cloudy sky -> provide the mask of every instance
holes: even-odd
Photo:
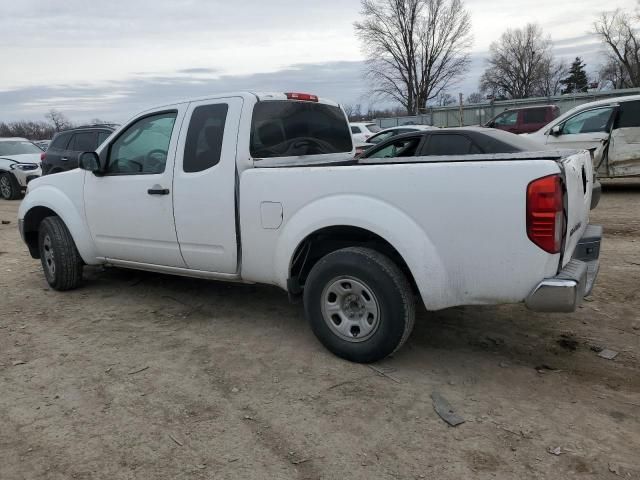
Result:
[[[359,19],[360,0],[225,0],[112,0],[104,2],[91,2],[84,0],[0,0],[0,120],[39,119],[51,108],[59,109],[76,122],[96,117],[121,122],[140,110],[168,101],[233,90],[307,91],[345,103],[367,103],[367,87],[362,78],[362,54],[353,30],[353,22]],[[580,54],[594,70],[600,60],[600,46],[588,32],[596,15],[604,9],[634,9],[637,0],[465,0],[472,15],[474,40],[471,71],[451,93],[476,91],[489,45],[507,28],[519,27],[537,21],[555,42],[557,55],[570,59]]]

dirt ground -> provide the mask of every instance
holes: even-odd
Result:
[[[18,202],[0,202],[0,219],[12,221],[0,229],[0,479],[453,479],[640,479],[640,181],[609,184],[591,221],[605,226],[601,273],[593,296],[575,314],[535,314],[518,305],[480,308],[455,308],[435,313],[420,312],[410,342],[394,357],[372,366],[350,364],[331,355],[316,341],[303,318],[302,306],[289,304],[285,293],[269,287],[234,285],[113,269],[86,269],[84,288],[62,294],[47,288],[39,262],[30,258],[19,238],[16,222]],[[453,429],[435,414],[430,395],[439,391],[466,422]],[[605,347],[620,352],[613,361],[599,357],[595,350]]]

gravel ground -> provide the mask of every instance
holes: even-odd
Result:
[[[416,328],[407,345],[394,357],[371,366],[347,363],[329,354],[317,342],[304,321],[302,306],[289,304],[285,293],[269,287],[233,285],[115,269],[86,269],[84,288],[62,294],[48,289],[38,261],[30,259],[16,229],[17,202],[0,202],[0,219],[12,221],[0,229],[0,479],[420,479],[503,479],[640,478],[640,181],[609,183],[591,222],[605,225],[601,273],[593,296],[575,314],[535,314],[520,306],[457,308],[435,313],[419,312]],[[437,390],[466,421],[453,429],[435,414],[430,395]],[[595,350],[606,347],[620,353],[613,361],[600,358]]]

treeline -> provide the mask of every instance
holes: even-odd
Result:
[[[21,137],[33,140],[42,140],[51,139],[57,131],[54,125],[44,121],[16,121],[7,123],[3,122],[0,122],[0,137]]]
[[[19,137],[26,138],[30,140],[45,140],[52,139],[55,133],[77,126],[71,121],[60,111],[53,109],[44,115],[46,121],[28,121],[24,120],[9,122],[4,122],[0,121],[0,137]],[[113,122],[104,121],[98,118],[94,118],[88,123],[93,124],[110,124]]]

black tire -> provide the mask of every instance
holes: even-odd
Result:
[[[39,249],[41,261],[47,282],[55,290],[62,291],[76,288],[82,282],[83,261],[78,252],[73,239],[67,227],[59,217],[51,216],[44,219],[41,223],[39,229]]]
[[[9,172],[5,172],[0,175],[0,197],[6,200],[14,200],[19,199],[22,195],[22,190],[17,180],[14,175]]]
[[[334,354],[347,360],[360,363],[371,363],[382,359],[398,350],[408,338],[413,328],[415,317],[415,303],[411,286],[406,277],[394,262],[384,255],[374,250],[360,247],[350,247],[333,252],[320,259],[313,267],[305,283],[304,302],[306,316],[314,333],[323,345]],[[372,316],[373,327],[364,324],[363,316]],[[333,290],[337,284],[340,292],[348,292],[337,298]],[[356,329],[339,332],[343,317],[346,321],[344,328]],[[368,313],[365,303],[377,312],[377,317]],[[330,314],[337,306],[339,311],[338,318]],[[360,291],[361,295],[348,294],[349,290]],[[365,325],[363,332],[358,325]],[[361,333],[365,336],[358,338]]]

